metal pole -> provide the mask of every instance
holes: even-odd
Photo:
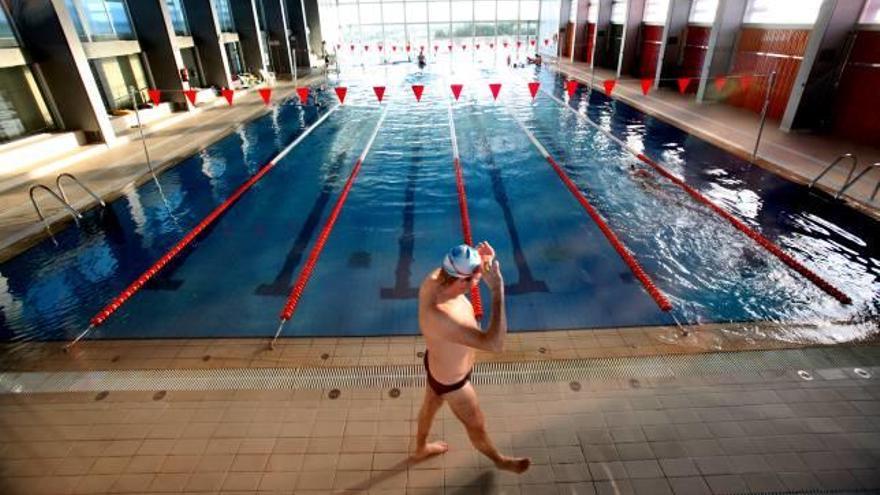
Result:
[[[296,46],[295,42],[296,40],[294,37],[294,47],[292,51],[293,57],[293,64],[292,71],[294,83],[294,86],[297,86],[297,69],[296,50]]]
[[[154,180],[158,183],[158,179],[152,166],[148,149],[143,132],[142,125],[139,115],[139,110],[137,106],[134,89],[132,86],[129,86],[129,94],[132,101],[132,105],[136,115],[137,124],[147,163],[149,170]]]
[[[768,110],[770,98],[776,75],[776,71],[774,69],[770,74],[761,115],[759,128],[751,160],[753,164],[756,160],[758,151],[766,119],[766,115]]]

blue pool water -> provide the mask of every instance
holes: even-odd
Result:
[[[620,102],[582,88],[570,103],[615,135],[670,167],[674,172],[843,290],[855,302],[843,307],[667,180],[637,180],[628,172],[631,164],[642,167],[629,153],[543,93],[533,103],[523,81],[533,77],[562,98],[563,81],[551,72],[470,66],[433,68],[422,75],[413,65],[345,69],[337,82],[350,88],[345,105],[332,114],[185,251],[89,336],[95,338],[214,337],[272,336],[287,295],[381,113],[371,86],[386,85],[386,117],[284,336],[417,334],[415,293],[424,275],[437,266],[445,250],[462,240],[449,125],[449,83],[465,83],[464,93],[452,107],[475,240],[487,239],[496,247],[507,284],[509,322],[514,331],[664,324],[720,322],[775,322],[780,338],[809,342],[854,340],[877,331],[880,308],[880,246],[877,222],[747,163]],[[0,338],[7,341],[68,339],[86,327],[90,318],[235,189],[336,102],[331,90],[319,95],[323,108],[288,101],[160,176],[161,189],[151,182],[129,190],[106,211],[90,210],[81,230],[71,226],[58,234],[59,248],[45,242],[0,265]],[[662,313],[513,119],[519,119],[534,133],[611,225],[674,305],[672,314]],[[499,101],[493,103],[487,83],[504,82]],[[423,100],[417,104],[409,86],[425,84]]]

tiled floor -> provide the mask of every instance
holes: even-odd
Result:
[[[274,350],[268,350],[269,339],[88,340],[79,343],[68,352],[62,350],[63,344],[58,342],[17,343],[0,346],[0,370],[70,370],[277,367],[317,367],[414,364],[421,362],[418,352],[425,348],[421,336],[397,337],[341,338],[282,338]],[[688,327],[688,337],[680,336],[681,329],[666,326],[560,331],[520,332],[508,334],[503,354],[478,353],[478,359],[485,361],[528,361],[552,359],[640,356],[728,351],[791,348],[801,347],[799,343],[774,339],[776,324],[747,324],[711,324]]]
[[[0,494],[76,493],[256,493],[568,493],[707,494],[845,489],[880,490],[880,393],[878,377],[860,378],[847,368],[819,372],[811,382],[800,379],[794,371],[683,375],[672,378],[591,379],[578,382],[478,386],[478,390],[492,436],[503,451],[532,457],[533,467],[521,476],[496,471],[469,444],[464,430],[445,407],[438,416],[432,436],[450,442],[450,452],[417,465],[407,459],[422,389],[405,387],[397,397],[382,389],[343,389],[336,400],[325,390],[246,390],[195,392],[123,392],[0,396]]]
[[[694,94],[681,95],[673,89],[663,88],[643,96],[639,78],[622,78],[615,87],[613,95],[645,113],[657,117],[745,159],[749,159],[754,148],[761,116],[756,113],[728,105],[713,102],[697,103]],[[853,153],[859,158],[859,170],[872,163],[880,161],[880,147],[853,143],[828,135],[817,135],[800,132],[785,132],[779,129],[779,121],[767,120],[758,154],[760,165],[797,182],[808,183],[840,154]],[[869,173],[847,192],[864,211],[880,217],[880,193],[871,202],[870,195],[880,177],[879,171]],[[828,191],[835,191],[845,182],[847,167],[838,166],[827,174],[819,184]],[[583,82],[590,82],[591,74],[588,64],[563,62],[557,68]],[[592,75],[597,88],[602,88],[603,80],[616,78],[612,70],[596,68]],[[550,68],[557,69],[555,64],[547,64]]]

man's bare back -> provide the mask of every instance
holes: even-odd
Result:
[[[485,418],[479,406],[475,390],[469,380],[474,361],[475,348],[496,353],[502,349],[507,327],[504,309],[504,287],[499,264],[494,260],[495,252],[487,242],[478,244],[477,250],[465,245],[454,247],[444,260],[441,268],[434,271],[425,278],[419,292],[419,323],[427,348],[424,361],[428,384],[419,417],[414,460],[420,460],[429,456],[446,452],[448,445],[441,441],[427,443],[427,437],[435,414],[445,401],[463,424],[474,447],[492,460],[498,468],[520,473],[529,468],[529,458],[514,458],[503,455],[496,449],[485,429]],[[477,286],[482,277],[492,291],[491,316],[488,331],[482,332],[475,318],[471,304],[464,295]]]

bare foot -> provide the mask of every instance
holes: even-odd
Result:
[[[414,461],[420,461],[432,456],[444,453],[448,450],[448,444],[443,441],[438,441],[434,442],[428,443],[422,448],[417,450],[410,458]]]
[[[503,457],[502,460],[495,464],[498,469],[505,470],[520,474],[526,471],[530,466],[530,458],[515,458]]]

